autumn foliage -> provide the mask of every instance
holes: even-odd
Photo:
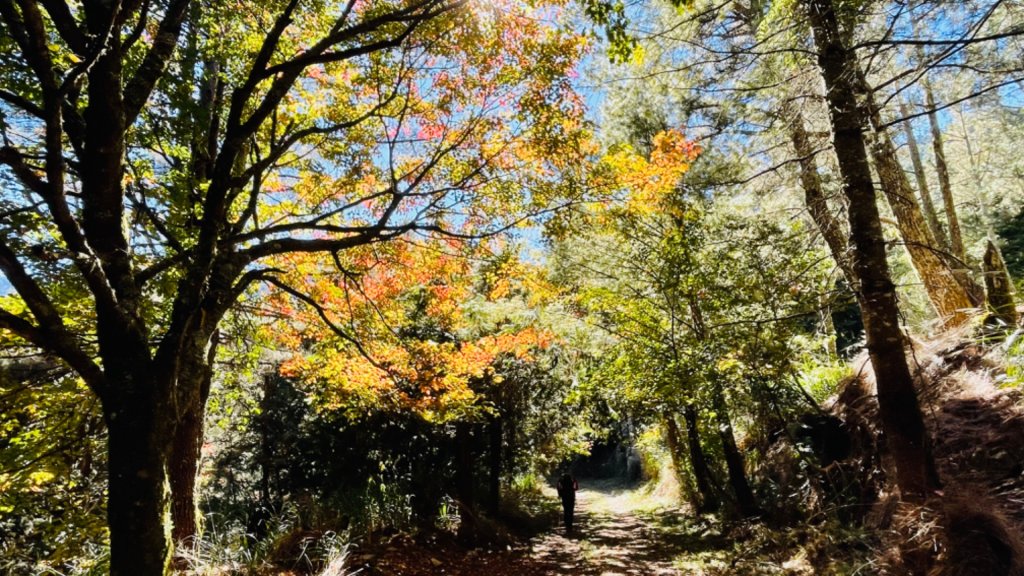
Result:
[[[474,286],[473,261],[462,252],[467,248],[462,242],[449,240],[421,244],[403,241],[361,252],[344,272],[320,268],[315,260],[295,264],[297,269],[308,267],[304,276],[305,290],[318,305],[296,300],[288,291],[274,290],[267,304],[282,321],[267,326],[281,347],[296,351],[282,366],[282,373],[303,381],[321,409],[363,410],[374,408],[413,410],[430,419],[445,419],[464,412],[475,402],[474,385],[501,382],[492,365],[502,354],[529,361],[534,351],[548,348],[555,337],[548,331],[530,326],[480,334],[464,307],[468,300],[502,297],[515,279],[507,275],[519,267],[509,267],[492,276],[491,286]]]
[[[484,383],[501,384],[493,366],[502,355],[529,361],[534,351],[549,348],[556,336],[546,329],[527,325],[481,334],[464,308],[473,299],[498,300],[509,297],[518,285],[533,305],[555,295],[554,288],[517,257],[494,258],[489,245],[440,236],[363,247],[329,259],[308,255],[290,255],[280,263],[291,272],[288,279],[275,282],[266,305],[277,320],[267,328],[281,348],[295,352],[281,367],[282,374],[302,381],[320,408],[360,411],[379,408],[413,410],[428,419],[444,420],[465,415],[478,399],[474,389]],[[670,206],[667,200],[701,149],[675,129],[656,134],[649,157],[622,146],[601,157],[590,157],[594,186],[604,190],[606,208],[646,213]]]
[[[666,206],[666,200],[679,184],[682,177],[701,151],[700,146],[687,139],[680,130],[672,129],[659,132],[652,137],[650,154],[645,156],[627,144],[619,145],[605,155],[601,162],[607,185],[613,188],[626,191],[624,205],[627,209],[650,213]]]

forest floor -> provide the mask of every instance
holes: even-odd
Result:
[[[414,576],[439,575],[470,576],[544,576],[567,575],[592,576],[654,576],[740,574],[804,574],[803,566],[776,562],[754,553],[747,542],[723,534],[721,524],[712,518],[696,517],[685,508],[670,505],[668,500],[651,494],[643,488],[628,487],[609,481],[583,481],[577,498],[576,525],[573,534],[566,534],[561,522],[518,545],[509,546],[502,550],[464,549],[452,543],[436,542],[429,546],[400,537],[385,546],[357,574],[364,575]],[[554,490],[545,488],[546,495],[554,498]],[[361,553],[355,552],[352,557],[359,559]],[[356,561],[351,569],[361,568]]]
[[[664,576],[681,574],[681,564],[732,547],[723,537],[687,510],[670,505],[640,489],[632,489],[610,482],[584,482],[578,494],[575,531],[567,535],[562,526],[531,541],[529,560],[545,567],[537,574],[571,574],[603,576]]]

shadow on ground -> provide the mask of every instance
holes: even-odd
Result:
[[[690,512],[635,488],[611,482],[582,483],[577,499],[576,530],[568,535],[560,524],[533,537],[526,543],[495,550],[466,550],[451,543],[437,542],[428,545],[399,541],[389,543],[371,559],[357,553],[355,567],[362,568],[360,576],[593,576],[677,576],[794,574],[782,569],[780,560],[761,556],[753,542],[743,542],[744,537],[724,536],[722,525],[716,520],[693,516]],[[555,498],[554,491],[548,490],[547,498]]]
[[[584,483],[578,495],[575,532],[567,535],[562,527],[531,541],[531,560],[544,564],[548,574],[568,574],[608,576],[673,575],[682,573],[674,563],[676,558],[731,548],[731,543],[700,520],[677,508],[670,507],[650,508],[634,492],[623,486],[610,483]]]

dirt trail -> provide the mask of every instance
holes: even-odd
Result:
[[[368,563],[358,562],[352,567],[361,568],[360,576],[590,576],[667,576],[705,574],[703,562],[720,562],[733,546],[731,541],[721,535],[715,526],[645,492],[606,482],[582,482],[577,498],[575,532],[567,536],[560,524],[520,545],[501,550],[466,550],[458,547],[416,544],[410,541],[395,541],[388,545]],[[546,495],[555,500],[554,489],[545,488]]]
[[[692,518],[688,518],[677,508],[659,506],[636,492],[606,483],[583,483],[577,497],[575,532],[567,535],[561,526],[530,541],[532,559],[546,566],[554,574],[609,576],[673,576],[682,573],[672,562],[680,554],[707,550],[721,545],[720,537],[695,528]]]

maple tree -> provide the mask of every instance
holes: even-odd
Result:
[[[621,202],[609,205],[613,213],[623,215],[648,215],[661,210],[672,210],[679,214],[679,206],[674,196],[683,176],[700,153],[700,146],[687,139],[681,131],[673,129],[660,131],[651,137],[650,152],[645,155],[629,144],[618,144],[603,156],[597,170],[607,178],[605,185],[612,189],[621,191]]]
[[[301,276],[285,283],[275,280],[267,307],[280,321],[266,327],[283,349],[296,351],[281,367],[281,373],[306,393],[312,406],[320,413],[341,413],[354,422],[382,412],[398,419],[409,413],[430,426],[431,444],[446,445],[444,429],[454,427],[455,495],[462,520],[459,533],[468,540],[475,540],[475,491],[473,447],[485,433],[488,440],[488,512],[496,513],[500,503],[502,470],[514,464],[515,429],[527,416],[510,408],[520,390],[531,388],[519,375],[532,369],[558,340],[553,331],[538,322],[536,315],[516,312],[544,305],[540,299],[549,290],[536,268],[522,262],[506,248],[495,253],[490,251],[504,242],[471,243],[448,239],[425,242],[396,242],[347,253],[350,259],[325,269],[323,261],[293,267]],[[426,487],[417,497],[417,511],[431,510],[439,493]],[[506,437],[506,421],[512,428]],[[386,450],[402,452],[398,446]]]
[[[171,482],[179,536],[194,531],[193,482],[220,321],[248,290],[282,273],[263,261],[294,253],[334,254],[418,232],[469,237],[493,233],[583,194],[578,187],[558,185],[577,163],[586,134],[581,104],[567,80],[587,42],[552,25],[560,3],[468,3],[455,0],[350,1],[334,5],[291,1],[259,4],[173,2],[162,5],[3,1],[0,6],[6,50],[0,84],[5,121],[0,160],[13,187],[2,195],[6,217],[0,247],[0,266],[21,300],[0,312],[0,327],[67,362],[100,399],[109,434],[109,517],[112,574],[162,574],[172,551],[165,520]],[[65,292],[43,277],[64,278]]]
[[[304,278],[272,280],[273,294],[267,304],[269,313],[282,319],[267,327],[282,349],[296,351],[281,367],[282,374],[306,383],[316,406],[324,410],[347,410],[355,414],[372,409],[411,411],[430,421],[440,422],[469,417],[479,408],[476,390],[484,381],[501,381],[494,367],[501,355],[529,361],[532,351],[546,349],[555,337],[545,329],[530,325],[512,325],[498,331],[479,326],[465,306],[474,299],[501,299],[514,279],[505,272],[492,277],[492,289],[478,295],[472,257],[465,242],[450,239],[429,243],[397,242],[348,253],[353,260],[323,269],[324,262],[312,261],[294,267]]]

